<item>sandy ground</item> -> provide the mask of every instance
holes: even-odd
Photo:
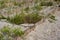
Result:
[[[60,40],[60,11],[56,11],[60,8],[56,8],[55,13],[57,21],[56,21],[53,23],[48,22],[47,19],[45,20],[46,21],[41,24],[37,24],[37,25],[34,31],[33,31],[26,36],[26,40]]]
[[[34,31],[32,30],[27,36],[26,35],[24,40],[60,40],[60,12],[59,8],[52,8],[49,7],[43,12],[48,13],[49,10],[51,13],[54,12],[56,16],[57,21],[53,22],[55,23],[50,23],[47,19],[42,23],[40,23],[40,22],[36,24],[36,27]],[[6,22],[1,22],[0,20],[0,28],[1,28],[6,25],[8,25],[15,26],[11,24]],[[17,26],[16,24],[15,27]],[[50,10],[52,9],[52,11]]]

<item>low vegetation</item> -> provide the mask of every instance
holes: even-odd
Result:
[[[16,14],[16,15],[12,17],[8,17],[7,20],[11,23],[16,24],[20,24],[24,23],[25,17],[24,19],[24,14]]]
[[[49,22],[53,22],[56,21],[55,15],[51,14],[49,14],[47,15],[48,19]]]
[[[41,5],[35,5],[35,6],[31,8],[34,10],[40,11],[42,8],[42,6]]]
[[[31,13],[33,14],[28,14],[25,18],[27,23],[35,23],[39,21],[43,18],[43,16],[38,14],[39,13]]]
[[[0,19],[6,19],[6,17],[4,17],[4,16],[0,14]]]
[[[0,9],[2,9],[6,7],[7,7],[5,3],[5,1],[1,0],[0,1]]]
[[[0,30],[0,40],[13,40],[18,37],[22,37],[20,36],[24,35],[24,33],[21,28],[10,28],[9,26],[5,26],[1,29]]]
[[[53,2],[41,2],[41,6],[53,6]]]
[[[60,0],[53,0],[56,1],[60,1]]]
[[[18,24],[27,23],[35,23],[41,20],[42,19],[42,15],[36,14],[38,13],[26,14],[28,15],[21,13],[23,14],[17,14],[13,17],[10,18],[9,16],[7,19],[10,23]]]
[[[25,23],[29,23],[29,24],[38,22],[39,21],[43,19],[44,19],[45,16],[48,20],[49,21],[54,22],[52,21],[56,21],[56,19],[54,15],[52,14],[45,15],[41,15],[36,12],[35,13],[33,12],[29,14],[27,13],[28,14],[23,13],[17,14],[13,16],[9,17],[9,16],[6,18],[3,16],[0,17],[0,19],[7,19],[7,21],[13,24],[15,24],[19,25]]]

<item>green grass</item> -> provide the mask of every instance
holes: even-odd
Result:
[[[20,24],[24,23],[24,14],[15,14],[17,15],[13,15],[15,16],[10,18],[9,16],[7,19],[10,23],[16,24]]]
[[[53,4],[53,2],[41,2],[41,6],[52,6]]]
[[[53,22],[57,20],[55,16],[53,14],[49,14],[46,16],[50,19],[47,20],[52,23]]]
[[[36,5],[31,9],[39,11],[42,9],[42,6],[38,5]]]
[[[21,6],[21,3],[15,2],[14,1],[14,5],[17,6]]]
[[[15,6],[19,6],[19,7],[25,4],[25,1],[19,2],[13,1],[15,2],[13,2]]]
[[[2,40],[3,36],[3,35],[0,31],[0,40]]]
[[[6,17],[4,17],[4,16],[0,14],[0,19],[6,19]]]
[[[0,9],[2,9],[6,7],[8,6],[6,6],[4,1],[0,1]]]
[[[30,8],[28,7],[27,6],[24,10],[28,13],[28,12]]]
[[[17,36],[22,36],[24,33],[21,28],[15,28],[15,30],[14,28],[12,32],[15,33],[12,35]]]
[[[39,21],[43,18],[43,16],[36,13],[31,13],[33,14],[28,14],[26,17],[27,24],[28,23],[35,23]]]
[[[48,17],[53,20],[56,20],[54,15],[52,14],[48,14]]]
[[[26,15],[22,13],[23,14],[17,14],[13,17],[9,18],[9,16],[7,19],[10,23],[17,24],[17,25],[25,23],[35,23],[39,21],[43,18],[43,16],[36,13],[28,14]]]
[[[5,35],[10,33],[10,28],[8,26],[4,26],[1,30],[1,32]]]
[[[16,36],[17,38],[19,36],[20,38],[23,34],[24,36],[24,30],[23,32],[21,28],[12,28],[8,26],[4,26],[4,27],[0,29],[0,40],[14,40]]]

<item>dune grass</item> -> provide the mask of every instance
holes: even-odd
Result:
[[[33,14],[26,14],[28,15],[24,14],[19,14],[13,15],[15,16],[10,18],[9,16],[7,19],[10,23],[16,24],[20,25],[18,24],[29,23],[35,23],[41,20],[42,19],[42,15],[40,15],[36,13],[31,13]]]
[[[16,24],[20,24],[24,23],[25,17],[24,19],[24,14],[17,14],[12,17],[8,17],[7,20],[11,23]]]
[[[0,40],[13,40],[17,37],[19,36],[20,38],[23,34],[24,36],[24,33],[21,28],[12,28],[8,26],[4,26],[4,27],[0,29]]]

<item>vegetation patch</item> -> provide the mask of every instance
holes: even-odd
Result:
[[[25,14],[17,14],[12,17],[8,17],[7,20],[11,23],[16,24],[20,24],[24,23],[25,18],[24,17]]]
[[[48,19],[49,22],[53,22],[57,20],[56,19],[54,15],[53,14],[49,14],[47,15]]]
[[[43,18],[43,16],[38,14],[39,13],[31,13],[33,14],[28,14],[25,18],[27,23],[35,23],[39,21]]]
[[[18,37],[22,37],[20,36],[24,35],[24,33],[21,28],[10,28],[9,26],[5,26],[1,29],[0,30],[0,40],[13,40]]]
[[[53,4],[53,2],[41,2],[41,6],[52,6]]]
[[[39,21],[43,18],[43,16],[36,13],[26,14],[28,15],[21,13],[23,14],[19,14],[13,15],[15,16],[10,18],[9,16],[7,19],[10,23],[18,24],[27,23],[35,23]]]
[[[7,7],[4,1],[2,0],[0,2],[0,9],[2,9],[6,7]]]

